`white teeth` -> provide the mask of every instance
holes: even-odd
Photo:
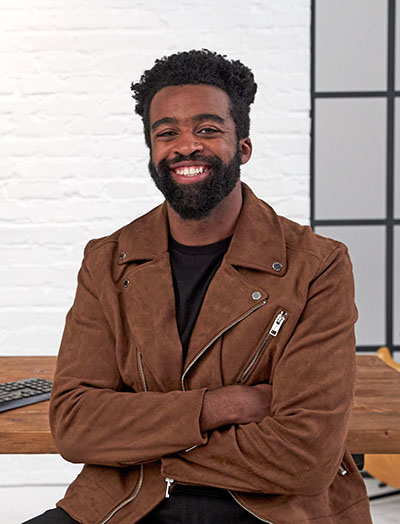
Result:
[[[188,167],[178,168],[175,170],[178,175],[191,176],[195,176],[198,174],[202,174],[207,168],[203,166],[196,167],[192,166],[193,167]]]

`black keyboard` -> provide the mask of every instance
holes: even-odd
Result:
[[[27,405],[47,400],[50,398],[50,393],[52,385],[52,382],[39,378],[29,378],[11,382],[0,383],[0,412],[6,411]]]

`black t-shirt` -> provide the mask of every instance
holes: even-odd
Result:
[[[232,236],[216,243],[202,246],[189,246],[181,244],[170,236],[169,239],[169,247],[171,267],[175,294],[176,312],[177,325],[183,348],[183,358],[185,358],[191,334],[203,301],[208,287],[222,261],[223,257],[229,246]]]
[[[225,254],[228,249],[232,236],[216,243],[203,246],[189,246],[181,244],[170,236],[169,243],[170,260],[175,294],[177,324],[183,350],[183,361],[185,358],[190,338],[193,329],[207,290],[210,283],[222,261]],[[239,512],[240,508],[230,496],[227,490],[205,486],[184,486],[179,484],[174,487],[176,492],[182,491],[191,494],[231,499],[233,511]]]

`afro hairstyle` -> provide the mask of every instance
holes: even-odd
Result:
[[[143,121],[146,144],[150,147],[149,113],[151,101],[156,93],[166,86],[205,84],[215,86],[225,91],[229,97],[231,114],[235,124],[238,139],[249,137],[250,119],[250,104],[253,103],[257,88],[252,71],[238,60],[228,60],[225,55],[221,55],[206,49],[180,52],[156,60],[152,68],[144,72],[138,83],[132,83],[131,88],[136,103],[135,110],[137,114],[141,116]]]

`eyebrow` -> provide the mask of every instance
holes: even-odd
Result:
[[[151,128],[153,131],[158,127],[163,124],[178,124],[178,120],[176,118],[170,117],[164,117],[154,122],[151,126]]]
[[[196,115],[192,117],[192,122],[199,122],[207,120],[212,120],[223,125],[226,121],[220,116],[216,114],[208,113],[202,113]],[[164,117],[154,122],[151,126],[152,131],[153,131],[163,124],[179,124],[178,119],[171,117]]]
[[[207,120],[212,120],[218,123],[223,124],[225,123],[225,120],[220,116],[216,114],[206,113],[200,113],[202,114],[195,115],[192,119],[192,121],[197,122]]]

